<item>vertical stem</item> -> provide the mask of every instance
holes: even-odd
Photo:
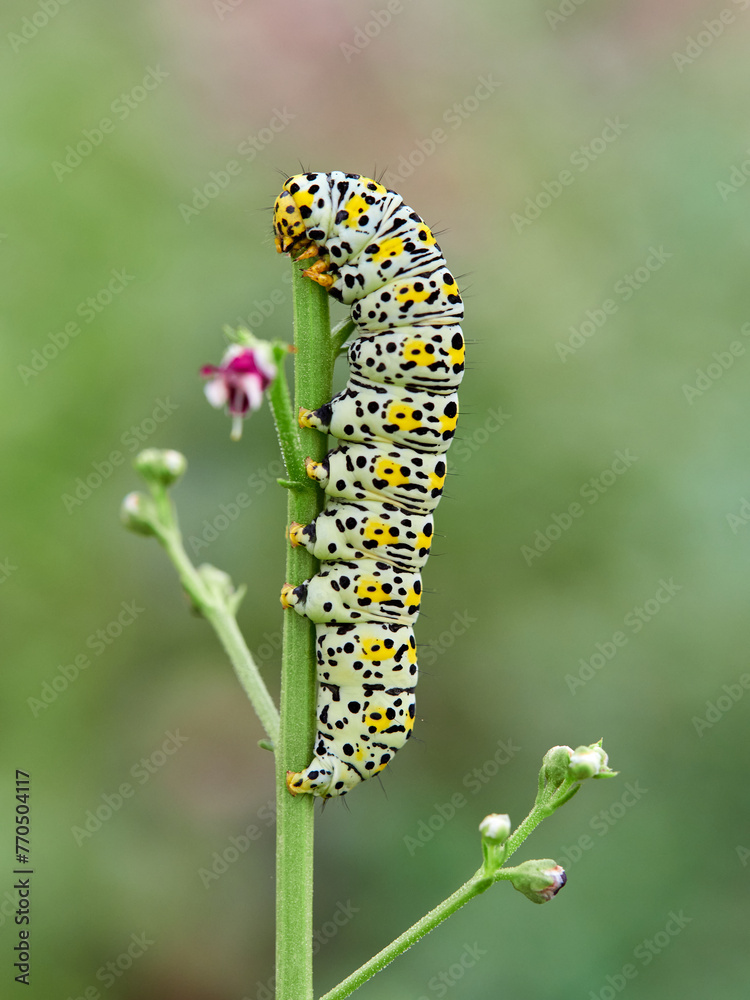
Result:
[[[280,710],[281,718],[279,745],[276,754],[277,813],[276,891],[277,895],[276,1000],[313,1000],[312,974],[313,796],[305,795],[291,796],[285,782],[287,770],[300,771],[310,762],[315,734],[315,626],[290,609],[284,616]],[[331,342],[327,292],[315,283],[302,276],[303,265],[293,264],[293,280],[296,358],[295,369],[295,404],[316,408],[331,399],[334,358]],[[322,509],[322,493],[317,485],[307,479],[301,488],[288,490],[288,522],[310,523]],[[305,548],[287,548],[286,582],[296,586],[317,572],[318,563]],[[308,429],[299,430],[303,453],[321,461],[327,451],[327,436]]]

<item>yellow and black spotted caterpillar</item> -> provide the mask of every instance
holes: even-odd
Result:
[[[312,763],[304,771],[287,775],[289,791],[327,797],[343,795],[361,781],[381,771],[411,735],[415,719],[416,645],[412,629],[420,608],[421,570],[428,557],[433,536],[433,514],[442,493],[446,474],[445,454],[453,438],[458,414],[457,389],[464,371],[463,306],[457,285],[429,228],[398,194],[357,173],[305,173],[288,179],[275,203],[273,220],[277,251],[315,260],[304,273],[327,289],[333,297],[350,306],[356,337],[349,348],[350,377],[345,389],[317,411],[300,410],[300,425],[331,434],[342,442],[323,462],[307,461],[307,472],[330,497],[325,509],[310,525],[291,524],[288,534],[293,545],[303,545],[323,563],[320,572],[299,587],[284,586],[281,602],[317,624],[318,726]]]

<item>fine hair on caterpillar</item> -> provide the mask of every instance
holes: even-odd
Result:
[[[288,178],[274,205],[273,226],[277,251],[310,261],[303,274],[323,286],[332,297],[350,306],[355,329],[348,351],[349,379],[343,391],[315,411],[300,409],[299,424],[331,435],[339,441],[322,462],[306,461],[306,472],[326,492],[327,506],[311,524],[289,526],[290,543],[306,547],[322,563],[319,573],[295,588],[285,584],[280,601],[315,623],[318,684],[317,725],[313,760],[303,772],[287,774],[288,790],[326,798],[344,795],[359,783],[382,770],[411,735],[415,719],[415,690],[418,673],[413,625],[419,613],[422,591],[421,576],[434,535],[433,514],[442,494],[446,475],[445,454],[454,436],[458,414],[457,390],[464,372],[463,306],[456,282],[429,227],[397,194],[364,175],[337,172],[301,174]]]

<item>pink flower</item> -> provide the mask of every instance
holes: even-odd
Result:
[[[205,394],[212,406],[219,408],[226,406],[228,412],[233,418],[232,439],[237,440],[241,437],[242,420],[261,406],[264,392],[275,378],[277,370],[272,358],[271,345],[264,342],[258,342],[253,348],[236,344],[231,345],[225,353],[219,366],[207,365],[201,368],[200,374],[209,379],[204,388]]]

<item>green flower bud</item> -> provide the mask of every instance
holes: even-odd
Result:
[[[143,493],[131,492],[124,498],[120,511],[121,521],[126,528],[136,533],[147,536],[155,535],[154,525],[158,519],[155,505],[152,499]]]
[[[563,783],[568,775],[568,771],[573,750],[568,746],[555,746],[548,751],[543,758],[542,771],[542,776],[545,784],[557,788]]]
[[[616,774],[608,765],[608,754],[602,749],[601,740],[597,743],[592,745],[578,747],[570,757],[570,773],[577,780],[582,780],[589,777],[610,777]]]
[[[485,839],[495,844],[501,844],[505,842],[510,835],[511,829],[511,822],[508,814],[490,814],[483,819],[479,825],[479,829]]]
[[[531,860],[511,870],[510,879],[515,889],[521,892],[534,903],[543,903],[549,901],[566,884],[567,878],[565,870],[552,859]]]
[[[184,455],[175,450],[150,448],[139,453],[134,462],[134,466],[148,482],[159,483],[167,488],[177,482],[185,472],[187,467],[187,461]]]
[[[230,576],[225,572],[210,564],[203,564],[196,570],[213,597],[225,603],[234,616],[246,592],[246,587],[243,585],[235,589]]]

